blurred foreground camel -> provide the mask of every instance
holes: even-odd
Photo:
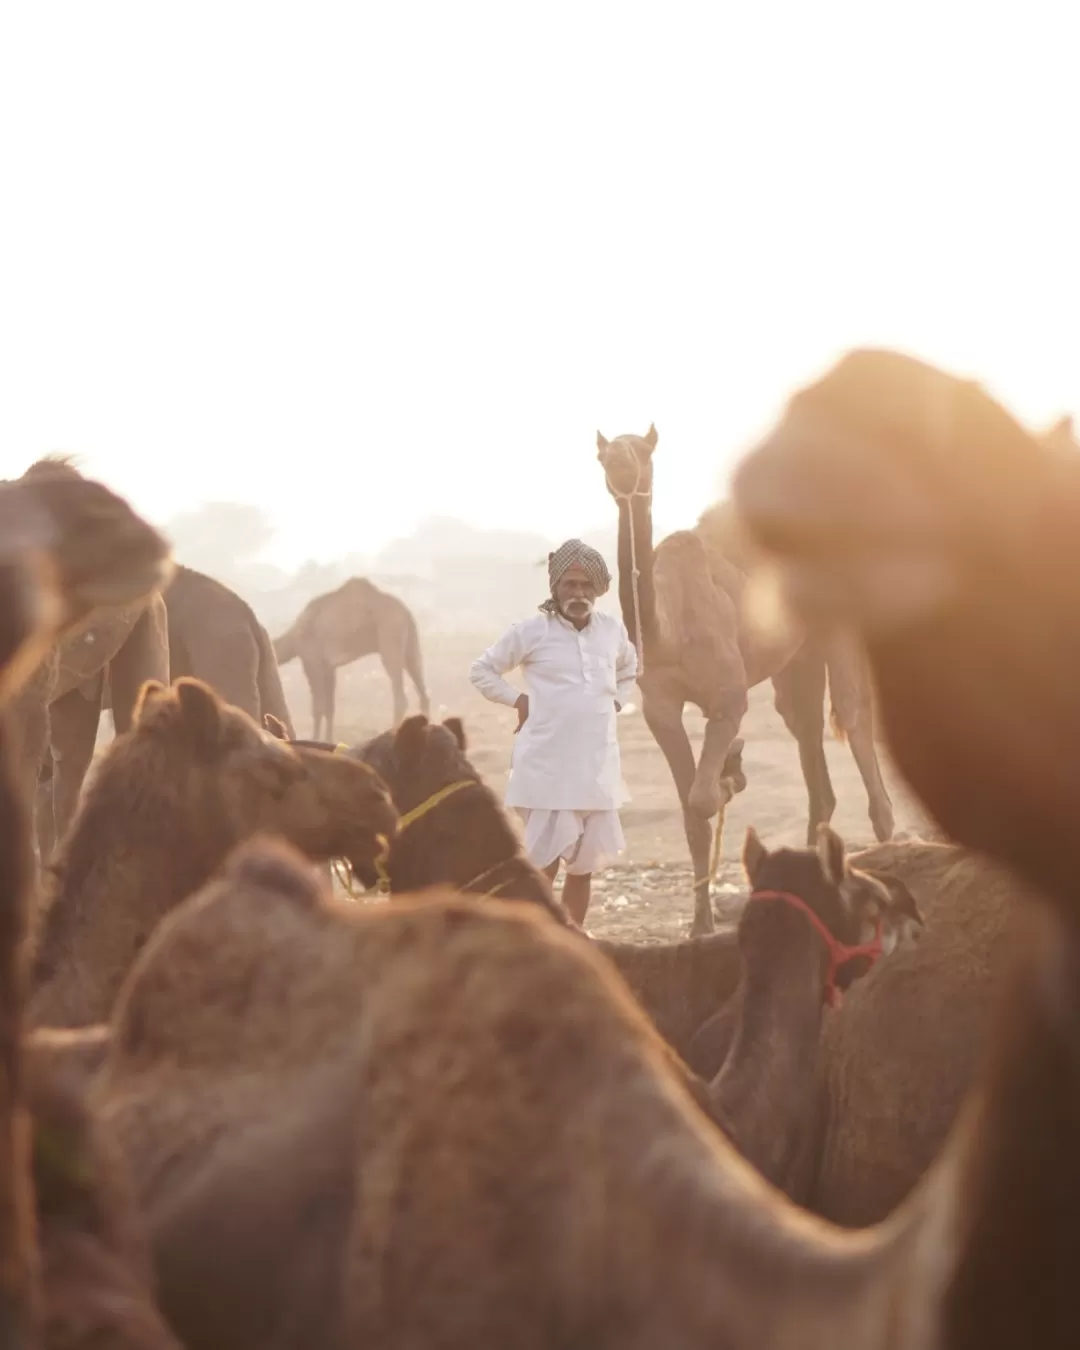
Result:
[[[33,793],[12,752],[11,702],[47,656],[98,608],[137,605],[168,581],[167,543],[106,488],[70,473],[42,473],[0,486],[0,825],[0,1344],[13,1350],[88,1350],[105,1344],[120,1350],[179,1350],[153,1305],[148,1261],[125,1177],[111,1148],[88,1113],[77,1083],[43,1043],[26,1048],[23,1035],[24,944],[33,871],[29,809]]]
[[[102,671],[109,669],[117,731],[129,728],[138,692],[146,679],[169,681],[169,656],[166,611],[160,588],[131,602],[101,604],[84,624],[58,641],[22,689],[10,712],[19,729],[19,781],[34,813],[41,765],[52,746],[52,819],[61,832],[70,820],[93,753],[101,710]],[[81,473],[65,458],[46,458],[32,465],[18,482],[62,480],[77,494]],[[39,852],[45,856],[54,830],[47,821]]]

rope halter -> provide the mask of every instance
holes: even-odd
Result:
[[[820,917],[801,897],[791,892],[767,889],[752,891],[749,901],[779,901],[801,912],[808,920],[824,942],[829,955],[829,961],[824,984],[824,1000],[829,1007],[838,1007],[843,997],[835,979],[842,968],[857,957],[868,957],[872,967],[883,954],[883,921],[879,916],[875,937],[868,943],[853,945],[844,944],[834,936]]]

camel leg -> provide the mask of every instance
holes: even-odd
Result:
[[[706,712],[707,719],[703,745],[689,799],[690,808],[710,820],[730,798],[731,791],[724,787],[723,771],[738,734],[739,728],[748,706],[747,689],[727,689]]]
[[[324,689],[323,698],[325,725],[325,741],[332,741],[334,737],[334,728],[336,709],[336,668],[328,663],[324,669]]]
[[[97,697],[90,699],[79,689],[72,690],[53,703],[50,710],[50,738],[53,762],[53,827],[56,842],[63,837],[75,812],[85,775],[92,761],[100,717],[100,684]]]
[[[430,716],[430,697],[425,684],[423,676],[418,667],[414,666],[408,670],[418,697],[421,713],[425,716]]]
[[[407,709],[407,705],[404,682],[404,673],[402,664],[386,655],[381,653],[380,659],[390,681],[393,701],[393,726],[398,726],[404,719]]]
[[[868,668],[853,639],[846,634],[833,636],[828,647],[828,675],[834,723],[845,735],[866,789],[869,803],[869,815],[876,838],[881,841],[891,838],[895,827],[893,807],[882,775],[874,737],[873,701]]]
[[[861,717],[854,727],[847,731],[847,738],[868,795],[870,820],[877,840],[883,842],[891,838],[896,827],[892,804],[882,775],[874,738],[872,718],[864,721]]]
[[[312,715],[312,739],[320,741],[323,722],[328,718],[326,706],[326,663],[309,658],[302,657],[301,662],[311,695]]]
[[[37,844],[40,857],[43,864],[47,863],[55,847],[56,839],[52,795],[53,791],[51,755],[47,752],[36,795],[35,809]],[[49,771],[46,777],[43,771],[47,765]]]
[[[802,771],[808,794],[808,844],[816,844],[818,826],[830,822],[837,804],[824,749],[824,704],[826,688],[826,663],[820,652],[808,641],[784,668],[773,677],[776,708],[797,744]]]
[[[690,809],[689,798],[695,779],[695,764],[692,746],[682,721],[683,703],[659,701],[642,690],[642,711],[647,725],[666,761],[673,778],[682,808],[685,831],[694,873],[694,915],[690,931],[691,936],[701,936],[714,930],[708,874],[712,841],[712,827],[708,818]]]

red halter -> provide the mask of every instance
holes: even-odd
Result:
[[[837,940],[821,919],[803,899],[794,893],[775,890],[756,890],[751,893],[750,901],[773,900],[780,901],[801,912],[816,930],[824,942],[829,953],[829,966],[825,978],[824,999],[831,1008],[840,1005],[842,994],[836,983],[836,975],[842,967],[857,957],[868,957],[872,966],[883,953],[882,920],[878,919],[877,929],[874,939],[868,943],[850,946]]]

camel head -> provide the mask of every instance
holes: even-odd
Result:
[[[170,691],[151,682],[144,689],[137,717],[136,735],[169,743],[174,751],[177,771],[186,759],[190,780],[212,771],[216,775],[226,816],[225,827],[235,843],[259,832],[282,836],[315,861],[344,856],[353,865],[368,866],[396,829],[396,815],[385,784],[367,766],[320,748],[300,747],[282,742],[261,730],[247,714],[222,702],[204,683],[187,678],[178,680]]]
[[[448,784],[464,780],[479,781],[479,776],[467,758],[464,729],[460,719],[451,717],[440,724],[431,722],[422,713],[406,718],[395,730],[383,733],[350,753],[372,768],[388,786],[393,800],[402,815],[418,806]]]
[[[367,766],[318,750],[298,749],[267,736],[244,712],[223,703],[207,685],[185,677],[169,688],[152,681],[144,686],[131,731],[116,738],[103,755],[58,853],[33,963],[32,1025],[79,1026],[105,1019],[132,959],[161,919],[216,872],[232,848],[258,833],[281,837],[315,861],[344,856],[355,866],[369,868],[396,831],[397,816],[385,787]]]
[[[1050,820],[1063,821],[1075,799],[1074,766],[1062,749],[1080,736],[1080,718],[1066,645],[1076,631],[1080,458],[1052,453],[977,385],[895,352],[867,350],[849,353],[823,378],[793,396],[779,424],[735,472],[735,504],[760,546],[771,554],[787,601],[803,620],[827,619],[856,628],[866,646],[894,762],[950,838],[986,852],[1029,878],[1040,869],[1051,892],[1072,884],[1073,834],[1061,826],[1062,849],[1040,848]],[[990,624],[989,615],[1009,615],[1009,626]],[[942,748],[963,746],[955,759]]]
[[[607,488],[616,499],[651,495],[653,479],[652,456],[658,440],[658,432],[652,423],[644,436],[624,434],[609,442],[598,430],[597,437],[598,459],[604,469]]]
[[[817,849],[778,849],[770,852],[752,827],[747,831],[742,860],[753,892],[740,920],[740,945],[756,940],[768,930],[769,918],[767,911],[777,905],[801,902],[826,929],[839,949],[862,949],[879,945],[881,957],[919,939],[924,924],[916,903],[907,886],[895,879],[888,880],[850,866],[842,838],[825,824],[819,828]],[[839,963],[835,973],[836,987],[843,989],[868,972],[877,957],[863,952]],[[825,963],[829,955],[823,943],[822,958]]]
[[[51,538],[47,544],[57,575],[57,583],[64,601],[64,625],[74,624],[96,607],[123,606],[137,602],[166,584],[172,574],[171,547],[158,532],[137,516],[128,503],[101,484],[86,478],[66,458],[52,457],[35,462],[16,482],[4,485],[0,492],[20,488],[51,525]]]
[[[49,642],[81,621],[95,606],[139,600],[165,581],[169,573],[169,546],[161,536],[133,512],[127,503],[99,484],[86,480],[64,461],[45,460],[16,480],[0,482],[0,603],[5,620],[0,627],[0,668],[3,672],[2,691],[5,697],[19,687],[38,663]]]

